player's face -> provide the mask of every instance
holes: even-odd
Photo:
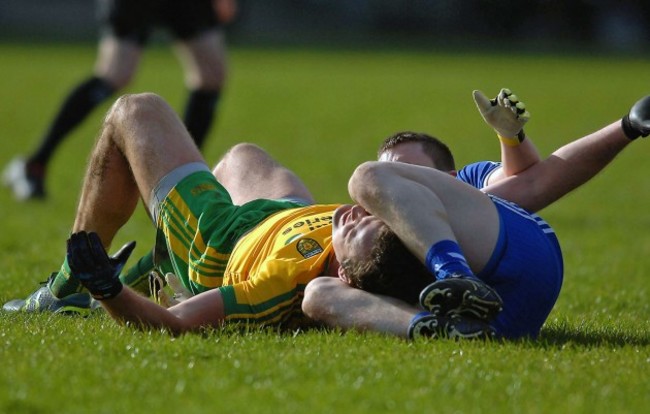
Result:
[[[336,209],[333,215],[332,242],[338,261],[342,262],[347,259],[352,258],[360,259],[368,256],[379,234],[379,232],[385,224],[380,220],[366,211],[360,205],[343,205]]]
[[[419,142],[402,142],[387,150],[382,153],[379,158],[379,161],[387,161],[398,162],[434,168],[436,167],[432,159],[423,151],[422,144]]]

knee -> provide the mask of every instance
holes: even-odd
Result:
[[[101,78],[113,87],[115,91],[122,90],[130,84],[133,77],[133,73],[118,73],[102,74],[100,73],[95,75]]]
[[[229,149],[226,153],[214,168],[212,173],[218,178],[228,169],[228,165],[246,165],[253,162],[258,163],[265,159],[271,159],[268,153],[260,147],[251,143],[239,143]]]
[[[215,62],[216,64],[198,70],[194,73],[190,73],[186,75],[186,83],[188,88],[194,90],[216,91],[221,91],[226,81],[226,77],[227,73],[225,65],[220,62]]]
[[[138,94],[129,94],[119,97],[112,106],[107,114],[106,121],[112,123],[120,125],[127,121],[146,117],[150,117],[156,113],[158,108],[166,104],[161,97],[153,93],[142,93]]]
[[[336,302],[334,297],[337,285],[340,281],[338,279],[330,277],[319,277],[308,283],[305,289],[302,305],[302,310],[305,315],[314,320],[319,321],[326,321],[332,313],[332,304]]]
[[[124,95],[117,99],[108,112],[104,120],[100,140],[111,139],[122,151],[126,151],[127,146],[137,147],[151,140],[160,139],[160,134],[137,134],[133,132],[145,125],[169,125],[169,120],[177,115],[160,96],[151,93]]]
[[[348,183],[348,189],[350,196],[360,204],[365,205],[375,200],[383,197],[382,193],[385,189],[385,185],[381,184],[385,181],[385,177],[390,163],[385,162],[369,161],[358,166],[353,173]]]
[[[226,81],[228,68],[227,69],[226,49],[222,31],[210,31],[205,34],[199,40],[192,43],[189,47],[192,52],[192,58],[190,59],[193,64],[185,65],[186,69],[185,77],[187,87],[191,89],[195,89],[217,91],[221,90]]]
[[[252,158],[256,158],[262,155],[269,155],[262,148],[255,144],[244,142],[246,143],[240,143],[235,145],[228,150],[224,158],[232,159],[236,160]]]

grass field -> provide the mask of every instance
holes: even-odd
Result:
[[[103,314],[84,319],[41,315],[0,315],[0,413],[105,413],[128,412],[171,413],[374,413],[378,412],[644,413],[650,405],[650,216],[650,142],[641,141],[633,144],[610,168],[587,185],[541,213],[555,228],[563,245],[566,270],[563,291],[538,341],[510,343],[459,343],[448,341],[411,343],[374,334],[306,333],[289,335],[272,332],[217,332],[173,338],[158,332],[142,333],[119,327]],[[379,140],[400,129],[422,130],[443,138],[454,149],[458,164],[498,157],[497,141],[478,115],[470,96],[474,88],[493,96],[504,85],[519,93],[533,115],[527,129],[543,154],[621,117],[633,102],[648,92],[650,61],[619,58],[450,53],[397,50],[362,51],[235,49],[230,54],[231,77],[220,108],[218,123],[204,151],[207,159],[215,162],[225,149],[240,141],[257,142],[303,177],[321,202],[347,201],[346,181],[356,164],[373,157]],[[46,203],[17,204],[7,191],[0,191],[0,266],[0,302],[26,295],[60,265],[73,216],[84,165],[108,103],[70,136],[52,162],[48,187],[51,196]],[[69,88],[88,73],[94,58],[94,46],[0,44],[0,142],[0,165],[4,166],[13,156],[31,150]],[[180,110],[185,99],[180,68],[166,48],[154,48],[145,55],[140,72],[128,91],[156,91]],[[154,236],[141,210],[118,237],[115,246],[132,239],[139,240],[138,254],[150,247]]]

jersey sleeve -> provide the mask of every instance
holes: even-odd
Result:
[[[256,325],[290,325],[301,324],[304,317],[301,307],[304,290],[308,282],[322,273],[321,262],[313,263],[307,260],[273,258],[265,261],[257,273],[248,279],[232,285],[220,287],[224,303],[225,319],[229,322],[241,322]]]
[[[474,163],[465,166],[459,171],[456,177],[457,179],[466,183],[478,189],[481,189],[485,187],[490,176],[495,171],[501,167],[501,163],[489,161],[482,161]]]

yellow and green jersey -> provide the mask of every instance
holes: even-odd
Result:
[[[226,319],[231,321],[244,320],[268,324],[287,322],[290,318],[302,316],[301,305],[304,288],[309,281],[323,274],[332,252],[332,214],[337,205],[316,205],[282,211],[271,216],[247,234],[236,244],[224,273],[223,285],[221,289],[224,300]]]
[[[226,320],[272,324],[288,322],[294,317],[302,316],[300,309],[304,288],[309,281],[322,274],[331,255],[332,213],[340,205],[324,205],[302,206],[296,202],[277,200],[255,200],[242,205],[233,205],[228,193],[208,171],[194,173],[182,179],[160,204],[160,212],[157,225],[164,239],[174,272],[194,294],[219,287],[224,299]]]

